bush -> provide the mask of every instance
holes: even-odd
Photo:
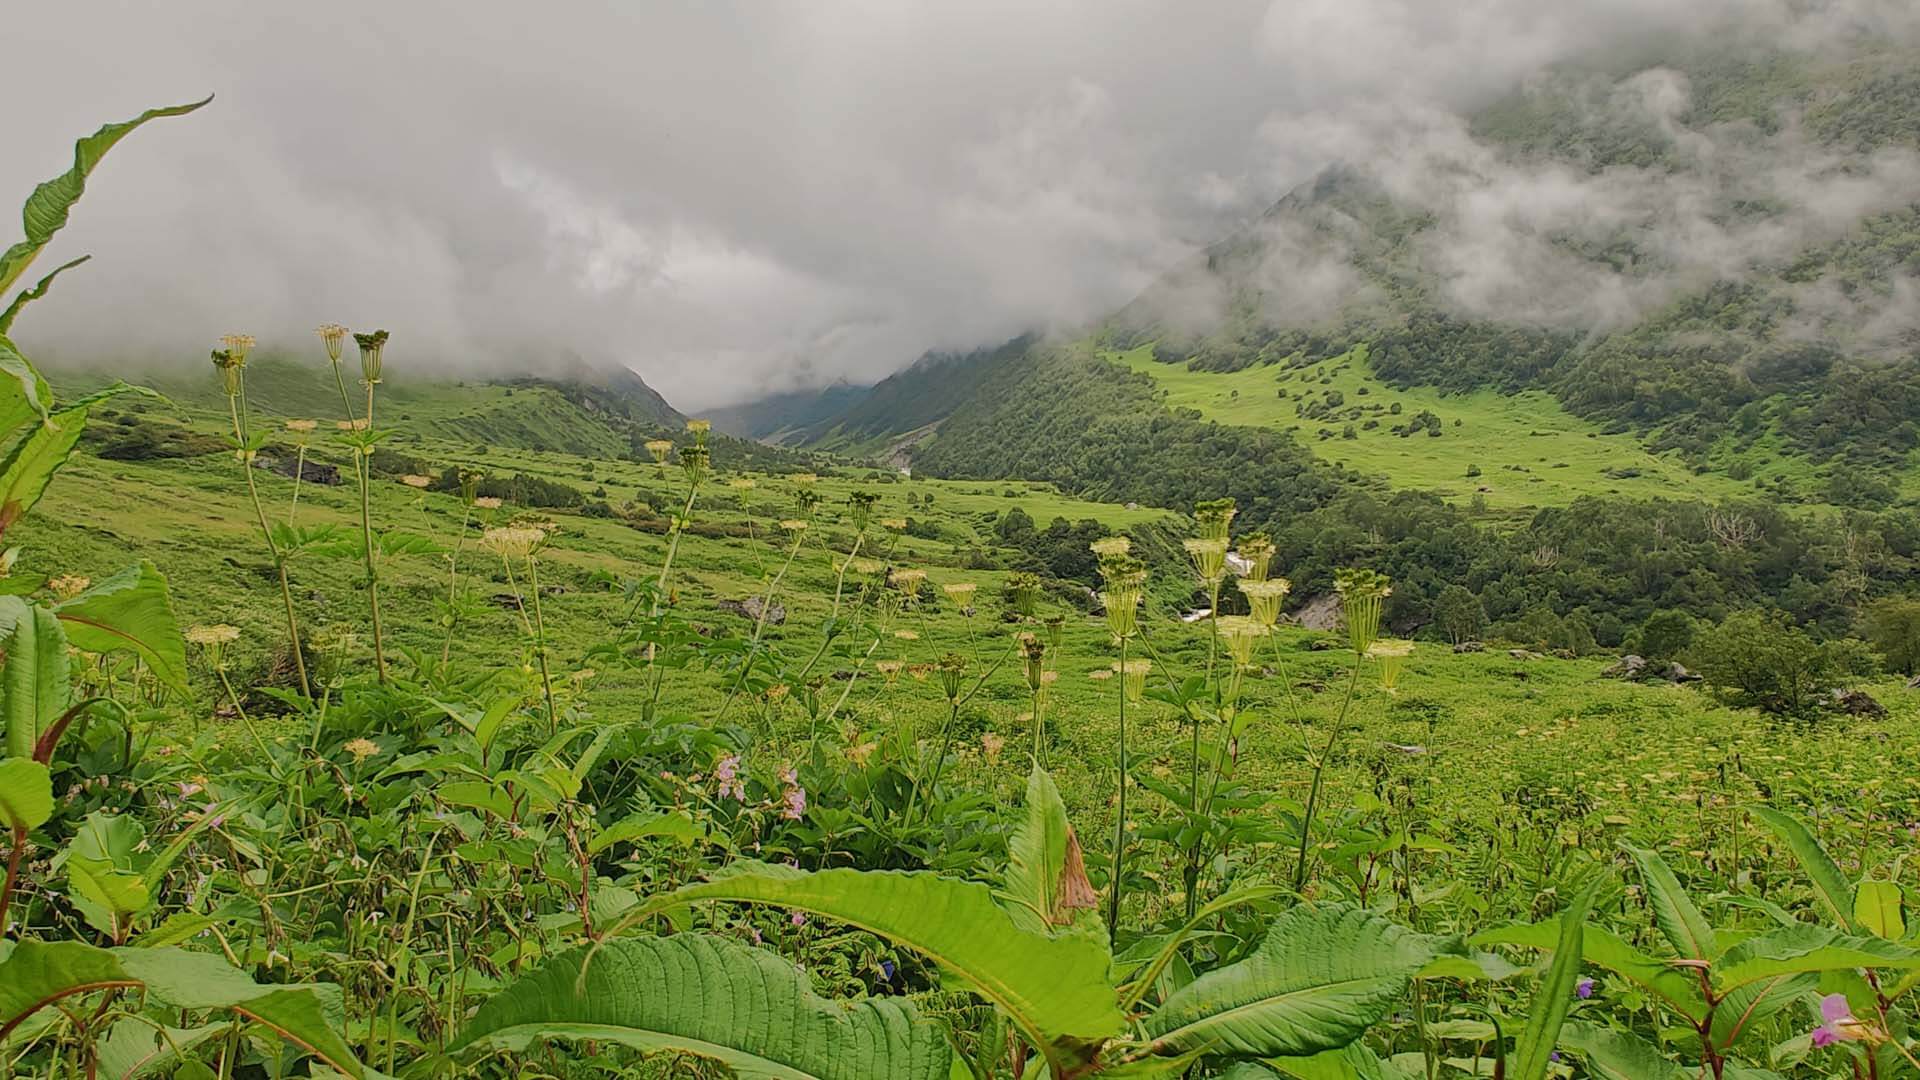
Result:
[[[1920,666],[1920,597],[1890,597],[1874,602],[1863,615],[1863,634],[1887,667],[1911,677]]]
[[[1685,658],[1713,687],[1734,704],[1750,706],[1775,715],[1809,717],[1817,710],[1822,695],[1845,670],[1843,650],[1833,645],[1819,643],[1791,623],[1784,612],[1741,611],[1699,632]]]
[[[1636,649],[1641,656],[1655,660],[1670,660],[1682,654],[1693,643],[1696,630],[1695,623],[1691,616],[1682,611],[1668,609],[1659,611],[1648,617],[1639,630]]]

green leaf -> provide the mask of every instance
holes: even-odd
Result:
[[[1854,922],[1859,929],[1888,940],[1900,940],[1906,935],[1903,908],[1903,895],[1899,884],[1890,881],[1862,880],[1856,888],[1853,905]]]
[[[1920,968],[1920,952],[1878,937],[1843,935],[1828,927],[1805,924],[1752,937],[1730,948],[1713,969],[1713,981],[1718,993],[1723,995],[1739,986],[1780,975],[1857,968]]]
[[[210,97],[196,103],[150,110],[129,121],[105,125],[93,134],[76,141],[73,166],[65,173],[39,185],[26,202],[23,211],[24,239],[0,254],[0,294],[10,289],[53,237],[67,222],[71,208],[84,192],[87,178],[103,157],[123,138],[150,120],[190,113],[211,101]]]
[[[1638,865],[1652,907],[1656,925],[1682,958],[1700,961],[1710,961],[1719,954],[1713,930],[1693,903],[1664,859],[1652,850],[1628,844],[1621,844]]]
[[[51,818],[54,808],[50,773],[46,765],[28,758],[10,757],[0,760],[0,822],[9,828],[23,832],[37,828]]]
[[[184,1054],[227,1029],[224,1024],[209,1024],[191,1028],[156,1027],[153,1023],[126,1017],[115,1022],[97,1046],[99,1076],[113,1080],[133,1080],[154,1075],[169,1074],[182,1064]]]
[[[1698,1072],[1667,1059],[1658,1048],[1633,1033],[1576,1020],[1569,1020],[1563,1025],[1559,1039],[1560,1045],[1581,1055],[1586,1060],[1590,1075],[1596,1080],[1691,1080]]]
[[[1049,775],[1036,763],[1030,773],[1026,790],[1025,817],[1008,841],[1009,862],[1002,877],[1007,910],[1020,929],[1049,935],[1065,927],[1098,933],[1103,928],[1096,899],[1087,880],[1063,800]]]
[[[65,866],[77,905],[97,929],[124,941],[123,932],[132,920],[152,904],[153,892],[136,859],[145,839],[145,829],[135,818],[96,811],[88,816],[64,852]]]
[[[1749,808],[1751,813],[1776,834],[1787,846],[1809,876],[1821,905],[1841,928],[1852,932],[1860,929],[1853,923],[1851,901],[1853,890],[1850,882],[1804,825],[1798,819],[1770,807],[1756,805]]]
[[[700,934],[682,934],[667,938],[629,939],[563,953],[486,1002],[447,1048],[454,1054],[481,1043],[518,1050],[539,1039],[610,1041],[648,1051],[678,1051],[720,1061],[744,1078],[863,1080],[875,1076],[912,1080],[949,1080],[952,1052],[942,1030],[920,1018],[910,1001],[881,998],[846,1005],[815,996],[805,976],[776,954]]]
[[[174,948],[106,949],[75,941],[44,942],[26,938],[0,962],[0,1042],[36,1011],[74,995],[115,988],[142,990],[150,1001],[188,1010],[229,1010],[266,1024],[347,1076],[360,1080],[369,1076],[324,1014],[321,985],[261,986],[217,956]]]
[[[707,835],[706,825],[696,823],[690,814],[684,811],[665,811],[652,813],[630,815],[594,835],[587,845],[587,854],[596,855],[617,843],[630,843],[639,839],[659,837],[676,840],[691,845]]]
[[[1587,926],[1583,932],[1582,943],[1585,961],[1618,975],[1657,995],[1688,1019],[1697,1023],[1706,1017],[1708,1011],[1697,976],[1639,951],[1611,932],[1599,926]],[[1553,922],[1496,928],[1474,935],[1468,942],[1474,946],[1511,945],[1540,949],[1554,949],[1558,944],[1559,930]]]
[[[71,681],[67,648],[68,639],[52,611],[14,596],[0,596],[0,681],[0,718],[5,722],[7,756],[15,758],[32,758],[39,735],[65,712],[71,698]]]
[[[1723,1052],[1732,1048],[1746,1035],[1758,1029],[1762,1022],[1818,988],[1818,977],[1803,973],[1777,975],[1747,983],[1732,991],[1717,1003],[1708,1035],[1715,1048]]]
[[[1245,960],[1204,974],[1175,993],[1144,1022],[1145,1031],[1157,1049],[1194,1050],[1253,1056],[1304,1056],[1347,1045],[1401,1001],[1414,975],[1449,945],[1401,927],[1363,909],[1341,903],[1323,907],[1297,907],[1276,921],[1259,949]]]
[[[1574,999],[1574,991],[1582,963],[1585,920],[1592,902],[1593,892],[1591,886],[1567,907],[1560,919],[1560,933],[1549,969],[1536,991],[1531,1003],[1527,1022],[1517,1039],[1510,1073],[1514,1080],[1545,1080],[1560,1032]]]
[[[1385,1080],[1387,1075],[1377,1055],[1362,1042],[1354,1042],[1345,1047],[1304,1057],[1280,1057],[1267,1060],[1268,1076],[1277,1075],[1295,1080]],[[1249,1072],[1248,1078],[1259,1075]]]
[[[58,267],[41,279],[33,288],[20,292],[0,315],[0,334],[6,334],[21,310],[29,303],[44,297],[54,281],[60,274],[89,260],[92,256],[86,255],[70,261]]]
[[[0,470],[0,536],[21,518],[41,497],[56,471],[65,463],[84,429],[89,409],[83,405],[62,410],[31,431],[12,448]]]
[[[186,646],[173,612],[166,579],[152,562],[143,559],[137,566],[127,568],[53,608],[74,647],[102,654],[124,649],[136,653],[160,681],[184,693],[187,689]]]
[[[1048,937],[1021,930],[984,885],[942,878],[930,873],[840,869],[806,872],[748,862],[737,864],[708,882],[694,884],[652,899],[631,918],[702,899],[759,902],[805,911],[859,927],[926,955],[995,1004],[1055,1063],[1077,1060],[1088,1046],[1120,1034],[1125,1022],[1109,979],[1110,954],[1103,938],[1077,934]]]
[[[29,361],[8,338],[0,333],[0,446],[12,446],[20,437],[20,429],[27,423],[36,419],[43,423],[48,420],[53,403],[53,394],[50,386]]]

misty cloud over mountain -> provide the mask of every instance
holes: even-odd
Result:
[[[1445,300],[1470,314],[1579,326],[1626,319],[1684,283],[1774,257],[1920,188],[1920,162],[1894,151],[1843,167],[1787,125],[1767,134],[1680,125],[1690,89],[1683,74],[1657,69],[1593,92],[1592,105],[1666,127],[1687,165],[1682,172],[1517,163],[1491,151],[1461,117],[1557,61],[1725,26],[1791,48],[1820,49],[1859,31],[1912,38],[1920,18],[1905,0],[1485,0],[1442,6],[1419,0],[1235,0],[1203,5],[1078,0],[1056,3],[619,4],[301,5],[189,0],[169,5],[43,4],[8,24],[21,107],[9,115],[0,189],[14,199],[66,166],[72,137],[152,105],[220,95],[207,111],[142,130],[104,166],[52,256],[97,255],[20,322],[20,342],[47,360],[199,361],[221,331],[250,330],[268,347],[313,350],[310,327],[329,320],[393,330],[392,362],[459,371],[527,370],[566,355],[633,366],[678,405],[692,409],[843,378],[872,381],[931,348],[964,348],[1098,318],[1334,162],[1345,162],[1403,203],[1436,216],[1413,257],[1445,281]],[[1319,318],[1365,288],[1325,237],[1310,237],[1278,269],[1289,317]],[[1630,272],[1566,255],[1563,240],[1601,239],[1624,227],[1661,240],[1653,265]],[[1717,209],[1731,193],[1776,202],[1784,211],[1765,222],[1728,221]],[[1859,322],[1841,299],[1809,291],[1808,309]],[[1204,320],[1218,298],[1194,295],[1188,316]]]

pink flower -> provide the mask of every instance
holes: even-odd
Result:
[[[794,911],[790,917],[790,922],[793,927],[801,927],[805,925],[808,920],[807,916],[804,912]]]
[[[804,816],[807,806],[806,792],[803,788],[795,786],[785,790],[783,798],[785,803],[782,813],[782,817],[789,820],[801,820]]]
[[[1864,1041],[1875,1044],[1886,1040],[1888,1034],[1872,1024],[1855,1018],[1845,995],[1836,993],[1821,998],[1820,1010],[1823,1023],[1812,1032],[1813,1046],[1826,1047],[1841,1041]]]
[[[730,755],[719,762],[715,769],[714,776],[720,783],[718,795],[722,798],[731,797],[740,802],[745,802],[744,782],[738,775],[739,755]]]

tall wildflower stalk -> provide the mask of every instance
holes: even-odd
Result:
[[[557,731],[557,709],[552,688],[537,572],[537,555],[549,537],[544,529],[528,525],[510,526],[488,529],[482,539],[483,545],[500,556],[521,617],[523,628],[532,640],[542,686],[543,699],[551,733]],[[528,578],[528,589],[532,595],[532,620],[528,619],[526,596],[521,591],[513,569],[516,560],[524,564]]]
[[[254,463],[257,448],[252,440],[245,391],[245,372],[248,356],[255,342],[251,336],[234,334],[221,339],[225,348],[212,352],[212,360],[221,377],[228,400],[236,451],[261,533],[275,567],[282,596],[290,646],[303,697],[312,697],[295,607],[291,593],[286,554],[276,540],[261,499],[254,473]]]
[[[476,509],[490,511],[499,507],[502,502],[497,498],[482,497],[477,494],[479,474],[464,470],[460,475],[460,490],[463,506],[463,517],[449,556],[449,583],[446,603],[447,609],[441,663],[444,667],[450,659],[451,649],[460,622],[459,571],[459,560]]]
[[[295,524],[301,486],[304,476],[304,464],[311,434],[317,429],[317,422],[311,419],[293,419],[286,422],[286,428],[293,436],[296,447],[296,460],[287,523],[290,528]]]
[[[1144,565],[1130,554],[1130,542],[1123,536],[1096,541],[1093,545],[1104,587],[1101,596],[1110,632],[1120,645],[1119,669],[1122,675],[1118,707],[1116,816],[1107,905],[1107,922],[1111,944],[1118,934],[1125,870],[1127,793],[1129,770],[1126,721],[1130,686],[1142,685],[1130,677],[1129,644],[1138,631],[1137,610],[1143,595],[1146,573]],[[1139,671],[1142,682],[1146,671]]]
[[[1183,542],[1198,579],[1209,598],[1209,618],[1207,682],[1211,689],[1215,715],[1220,714],[1223,705],[1222,688],[1216,672],[1220,639],[1220,598],[1225,576],[1231,522],[1236,513],[1235,500],[1225,498],[1196,503],[1195,519],[1200,535]],[[1190,706],[1186,711],[1190,738],[1190,773],[1188,789],[1188,815],[1197,815],[1203,806],[1200,792],[1202,771],[1201,716]],[[1184,876],[1187,912],[1190,917],[1195,911],[1200,849],[1197,840],[1189,847]]]
[[[344,326],[329,323],[317,330],[327,351],[345,416],[341,426],[352,449],[361,505],[362,545],[378,681],[387,682],[384,648],[384,630],[378,592],[377,566],[371,524],[370,495],[370,460],[376,441],[373,416],[376,388],[381,380],[384,348],[389,336],[384,330],[366,334],[352,334],[360,351],[362,378],[366,391],[365,416],[356,416],[352,401],[347,392],[342,364],[344,342],[349,332]]]
[[[1389,579],[1373,570],[1349,570],[1335,571],[1335,587],[1341,598],[1349,645],[1354,652],[1353,669],[1347,690],[1324,747],[1313,761],[1313,775],[1307,802],[1303,813],[1293,886],[1296,892],[1304,888],[1309,872],[1308,856],[1314,820],[1322,791],[1325,772],[1341,736],[1357,688],[1360,671],[1378,637],[1384,600],[1392,593]]]

